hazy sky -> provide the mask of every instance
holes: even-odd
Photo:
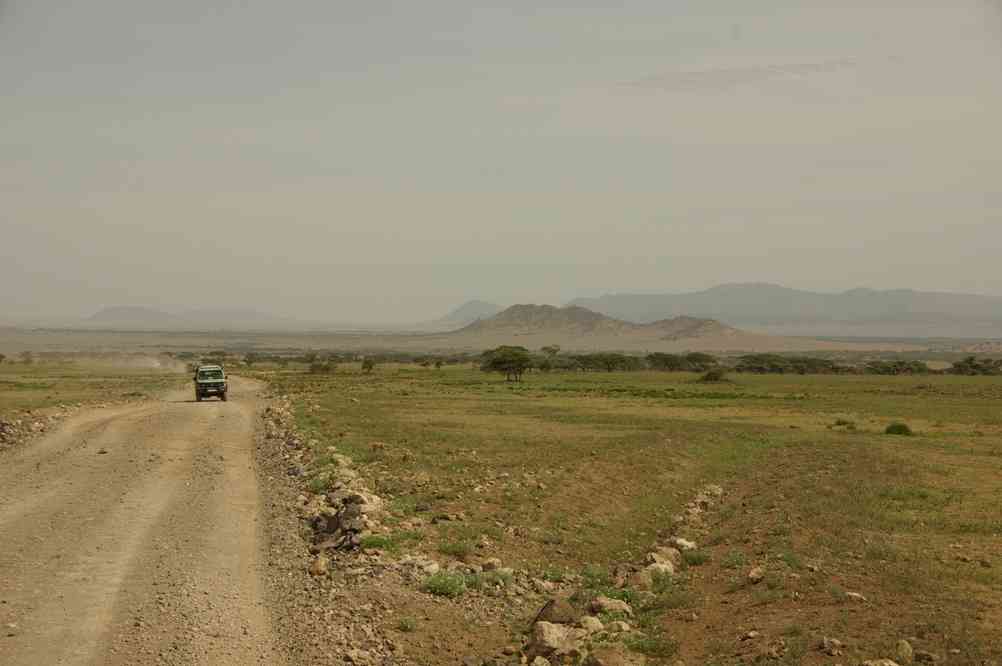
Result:
[[[965,290],[1002,295],[1002,4],[1001,0],[816,2],[726,0],[591,2],[384,1],[85,0],[0,0],[0,317],[88,313],[104,305],[145,304],[164,307],[249,306],[286,315],[328,320],[398,321],[430,317],[468,298],[556,303],[605,291],[679,291],[733,281],[768,281],[827,291],[861,286]]]

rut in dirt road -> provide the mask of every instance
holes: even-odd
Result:
[[[233,378],[230,402],[193,402],[188,391],[142,405],[91,411],[71,419],[56,434],[0,458],[0,663],[6,666],[46,664],[210,664],[283,663],[274,643],[262,577],[263,526],[259,524],[259,495],[253,457],[258,384]]]

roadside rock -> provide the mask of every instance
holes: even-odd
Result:
[[[697,549],[697,544],[694,542],[681,537],[674,537],[672,540],[672,544],[682,551],[688,551]]]
[[[824,637],[820,640],[819,650],[825,654],[831,656],[841,656],[844,645],[840,640],[832,638]]]
[[[633,616],[633,609],[624,601],[614,599],[604,596],[597,596],[591,603],[591,609],[597,613],[623,613],[628,616]]]
[[[580,642],[587,633],[582,629],[541,621],[533,626],[531,637],[525,649],[525,656],[531,660],[537,657],[565,656],[576,657],[581,654]]]
[[[675,547],[662,546],[647,554],[645,558],[645,564],[669,564],[676,568],[680,566],[682,562],[682,556],[680,551]]]
[[[762,566],[757,566],[750,570],[747,577],[749,582],[753,584],[758,584],[764,579],[765,575],[765,570]]]
[[[605,628],[602,622],[597,617],[591,616],[583,616],[579,622],[579,626],[590,634],[594,633],[598,633],[604,630]]]
[[[576,624],[581,617],[582,613],[567,600],[563,598],[556,597],[548,600],[540,610],[535,618],[534,623],[545,622],[556,624]]]
[[[899,666],[895,661],[888,659],[877,659],[875,660],[870,660],[862,662],[861,666]]]
[[[914,659],[914,652],[910,643],[907,640],[903,639],[898,641],[896,648],[896,657],[901,664],[908,665],[913,663]]]
[[[309,569],[309,573],[314,576],[323,576],[328,575],[330,563],[328,558],[322,555],[315,558],[310,565]]]
[[[663,562],[661,563],[654,563],[649,565],[644,569],[653,577],[669,577],[674,576],[676,572],[675,567],[671,562]]]
[[[482,563],[483,571],[494,571],[498,570],[502,568],[502,561],[498,558],[486,558]]]
[[[632,630],[631,626],[625,621],[613,621],[608,626],[609,631],[613,633],[627,633]]]

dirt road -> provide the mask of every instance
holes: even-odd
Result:
[[[249,380],[231,379],[230,401],[194,403],[188,390],[140,405],[93,410],[69,420],[56,434],[0,458],[0,664],[7,666],[49,664],[211,664],[284,663],[276,646],[264,593],[260,499],[252,456],[258,386]]]

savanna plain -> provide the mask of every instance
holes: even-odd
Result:
[[[606,629],[624,620],[628,630],[599,632],[593,643],[617,642],[657,663],[719,664],[763,660],[781,663],[851,663],[884,657],[906,660],[909,647],[920,659],[975,664],[998,658],[1002,647],[1002,411],[1002,383],[992,377],[733,376],[725,382],[705,383],[692,373],[536,373],[519,383],[507,383],[466,366],[437,369],[386,365],[367,373],[350,366],[322,378],[288,371],[265,374],[277,393],[292,395],[298,426],[316,446],[304,471],[314,491],[325,491],[332,468],[344,462],[328,451],[346,454],[390,506],[391,518],[361,545],[396,557],[417,552],[442,564],[443,572],[416,582],[423,594],[409,594],[389,621],[409,651],[428,663],[456,661],[467,653],[483,656],[519,647],[554,582],[582,613],[597,596],[626,601],[630,610],[597,610]],[[635,572],[659,547],[680,537],[686,542],[674,574],[647,581]],[[484,624],[460,600],[486,595],[514,598],[516,611]],[[476,562],[503,561],[502,574],[485,578]],[[912,434],[887,434],[891,423],[905,423]],[[707,484],[724,492],[705,501]]]
[[[722,382],[705,382],[696,374],[668,372],[532,372],[516,383],[466,364],[438,367],[387,363],[365,370],[357,363],[342,363],[330,372],[312,374],[305,365],[260,363],[230,371],[240,388],[230,403],[187,404],[189,375],[177,368],[48,362],[0,365],[0,420],[33,423],[62,410],[86,410],[95,403],[159,410],[142,418],[200,418],[199,446],[210,447],[217,418],[247,430],[252,467],[260,489],[259,561],[260,583],[244,586],[268,616],[245,623],[242,635],[268,624],[266,646],[292,663],[544,663],[598,663],[731,664],[857,664],[868,660],[993,665],[1002,657],[1002,388],[999,377],[920,376],[730,375]],[[138,639],[131,634],[163,619],[163,608],[144,609],[143,600],[114,599],[108,614],[127,628],[94,649],[110,662],[190,663],[226,654],[228,641],[242,641],[239,628],[221,630],[199,643],[182,607],[174,636]],[[326,541],[317,507],[327,497],[361,488],[378,509],[345,549]],[[0,607],[8,645],[33,629],[14,613],[32,606],[8,583]],[[167,444],[187,469],[215,465],[226,479],[228,462]],[[75,553],[60,546],[59,559],[36,563],[57,572]],[[31,444],[0,452],[9,471]],[[131,465],[109,445],[101,464]],[[125,579],[143,576],[122,553]],[[25,536],[24,553],[47,548]],[[203,481],[207,498],[222,488]],[[33,488],[59,482],[37,477]],[[31,516],[15,507],[12,521]],[[268,424],[282,413],[283,430]],[[540,636],[543,623],[556,634]]]

